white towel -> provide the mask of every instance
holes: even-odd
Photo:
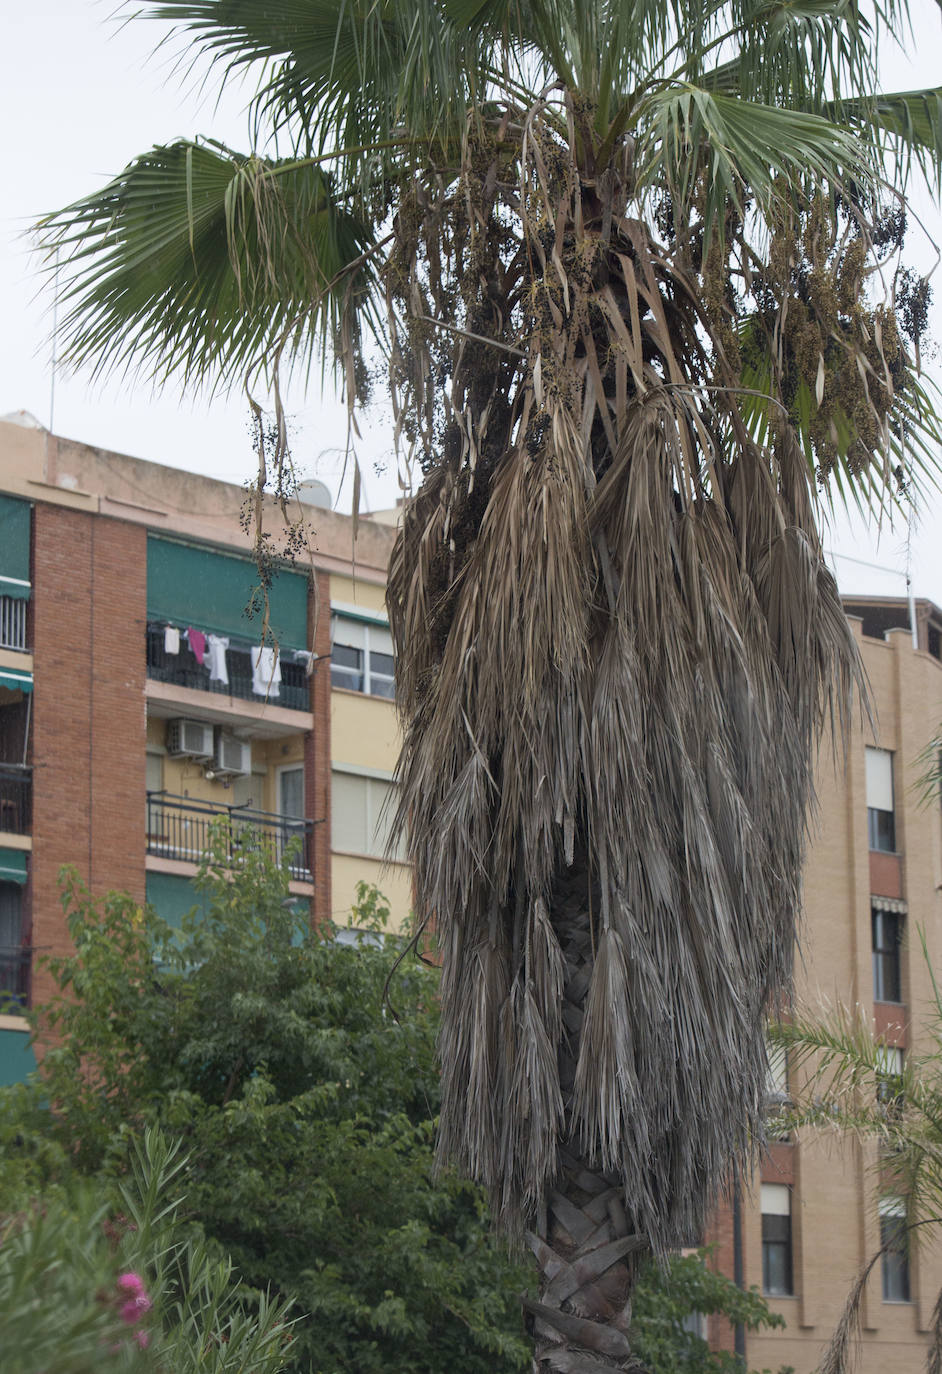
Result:
[[[164,633],[164,650],[167,655],[178,655],[180,651],[180,632],[178,628],[171,626],[166,626]]]
[[[281,672],[278,651],[271,646],[253,646],[251,658],[253,670],[252,690],[254,694],[267,697],[279,697],[280,693]]]
[[[229,639],[224,637],[211,634],[207,638],[207,648],[206,659],[208,663],[211,681],[215,681],[228,685],[229,681],[226,658],[226,650],[229,645]]]

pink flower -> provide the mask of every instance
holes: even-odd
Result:
[[[152,1305],[150,1300],[144,1293],[121,1304],[120,1313],[123,1321],[131,1326],[150,1309]]]
[[[143,1279],[135,1272],[131,1271],[120,1275],[116,1282],[119,1290],[133,1294],[135,1296],[146,1294],[146,1288]]]
[[[152,1307],[152,1302],[147,1293],[144,1282],[140,1275],[134,1272],[127,1272],[117,1277],[116,1286],[118,1292],[120,1317],[127,1325],[139,1327],[134,1332],[134,1339],[140,1349],[145,1349],[149,1343],[149,1333],[137,1324]]]

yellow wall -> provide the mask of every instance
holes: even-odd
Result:
[[[397,715],[394,704],[386,699],[349,691],[334,689],[331,694],[331,758],[333,762],[391,772],[395,769],[398,758],[400,743]]]
[[[385,599],[385,588],[382,586],[332,573],[330,580],[330,598],[332,603],[336,602],[359,606],[365,610],[386,614]]]
[[[391,700],[334,688],[331,693],[331,762],[392,774],[397,762],[400,743],[397,713]],[[358,881],[366,881],[379,887],[390,902],[392,928],[398,930],[412,908],[411,870],[407,865],[385,863],[378,859],[335,852],[331,856],[331,906],[333,918],[338,924],[346,924]],[[385,615],[384,587],[332,573],[330,581],[330,601],[359,607]]]
[[[202,763],[190,758],[170,758],[165,752],[166,720],[149,717],[147,727],[147,750],[163,755],[163,790],[172,794],[224,807],[234,803],[233,787],[220,780],[210,780],[205,777]],[[274,812],[278,810],[277,767],[303,763],[304,737],[297,733],[279,739],[255,739],[251,740],[253,779],[251,789],[254,809]]]
[[[387,864],[380,860],[333,853],[331,859],[332,895],[331,916],[337,925],[346,925],[350,919],[350,909],[355,899],[357,883],[361,881],[376,885],[388,900],[391,910],[389,931],[398,931],[412,909],[412,882],[410,866],[399,864]]]

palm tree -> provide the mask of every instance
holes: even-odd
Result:
[[[541,1370],[630,1369],[630,1288],[638,1253],[664,1253],[697,1233],[731,1167],[749,1161],[761,1137],[766,1010],[787,1000],[815,746],[826,722],[838,739],[862,674],[819,539],[819,496],[888,506],[931,468],[936,426],[915,366],[926,307],[926,284],[900,267],[908,174],[937,176],[942,154],[941,92],[877,93],[877,49],[907,31],[907,5],[849,0],[600,0],[595,6],[540,0],[167,0],[144,11],[172,21],[225,75],[260,70],[254,113],[260,150],[245,157],[206,140],[152,149],[101,191],[44,221],[45,243],[68,261],[67,360],[221,385],[262,372],[278,397],[278,369],[332,348],[353,411],[375,346],[387,358],[398,440],[418,458],[425,480],[406,512],[390,568],[388,597],[405,739],[398,779],[420,917],[437,923],[444,954],[440,1153],[487,1187],[499,1222],[528,1239],[544,1275],[539,1300],[527,1300]]]

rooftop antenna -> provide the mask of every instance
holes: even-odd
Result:
[[[59,247],[55,251],[55,263],[53,283],[53,304],[51,350],[50,404],[49,405],[49,433],[54,432],[55,385],[57,361],[57,317],[59,274]]]

